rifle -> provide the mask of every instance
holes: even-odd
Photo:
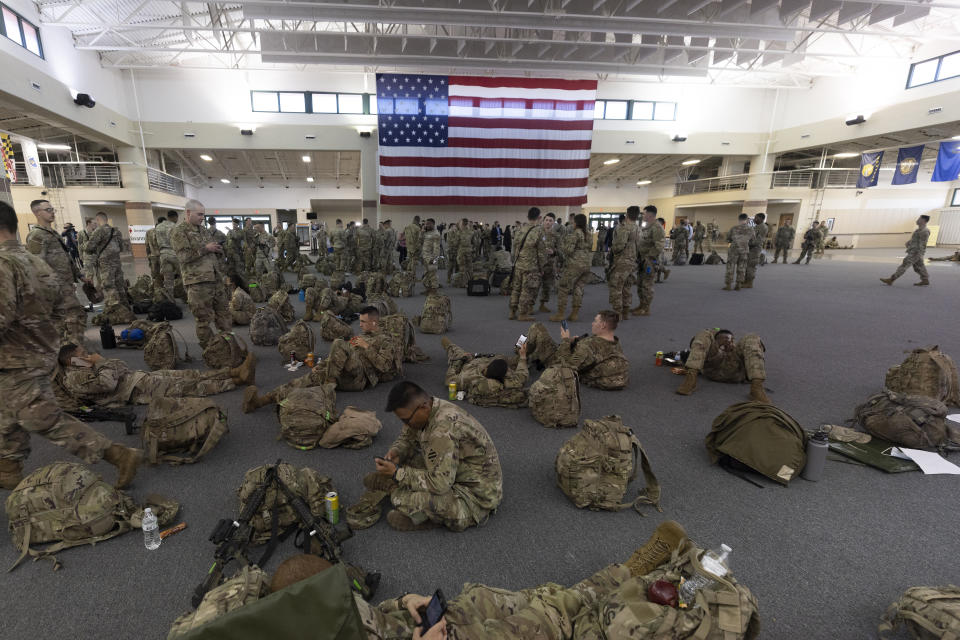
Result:
[[[84,422],[120,422],[124,423],[126,435],[133,435],[139,428],[135,425],[136,415],[130,408],[116,409],[107,409],[82,406],[75,410],[66,412]]]

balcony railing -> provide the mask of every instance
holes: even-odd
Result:
[[[119,165],[115,163],[95,162],[41,162],[40,167],[42,173],[44,186],[51,188],[58,188],[72,186],[107,187],[122,187]],[[25,164],[21,162],[16,165],[18,184],[28,184],[27,174]]]
[[[184,183],[181,179],[153,168],[148,168],[147,171],[149,188],[153,190],[180,196],[184,196],[185,192]]]
[[[859,170],[852,168],[815,168],[772,172],[770,188],[805,188],[809,189],[832,188],[855,188],[859,175]]]
[[[747,175],[735,175],[737,176],[716,177],[680,182],[675,184],[675,196],[711,192],[737,190],[743,190],[747,189]]]

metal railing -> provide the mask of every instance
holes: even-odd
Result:
[[[794,170],[792,171],[777,171],[772,173],[771,180],[771,188],[811,188],[813,183],[814,175],[814,170]]]
[[[40,162],[40,168],[42,173],[44,186],[52,188],[58,188],[72,186],[110,187],[123,187],[118,163],[93,162]],[[18,183],[28,183],[25,163],[19,162],[16,166]]]
[[[148,183],[149,189],[175,195],[184,196],[185,192],[184,183],[182,179],[176,177],[153,168],[147,168]]]
[[[859,175],[859,170],[854,168],[816,168],[812,169],[804,169],[772,172],[770,188],[805,188],[810,189],[833,188],[855,188]]]
[[[675,184],[675,196],[695,194],[700,193],[736,190],[743,190],[747,189],[747,175],[735,175],[737,176],[716,177],[680,182]]]

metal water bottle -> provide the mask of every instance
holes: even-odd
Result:
[[[112,325],[108,322],[100,326],[100,334],[101,344],[103,349],[113,349],[117,347],[116,338]]]
[[[828,448],[828,436],[825,431],[821,430],[808,439],[806,450],[806,464],[801,474],[804,479],[811,481],[819,481],[823,475]]]

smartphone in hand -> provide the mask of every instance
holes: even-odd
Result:
[[[422,616],[422,623],[421,627],[424,634],[431,628],[438,623],[445,613],[447,609],[447,603],[441,590],[437,589],[426,608],[425,612]]]
[[[561,328],[566,331],[568,328],[567,322],[564,318],[564,320],[561,320]]]

